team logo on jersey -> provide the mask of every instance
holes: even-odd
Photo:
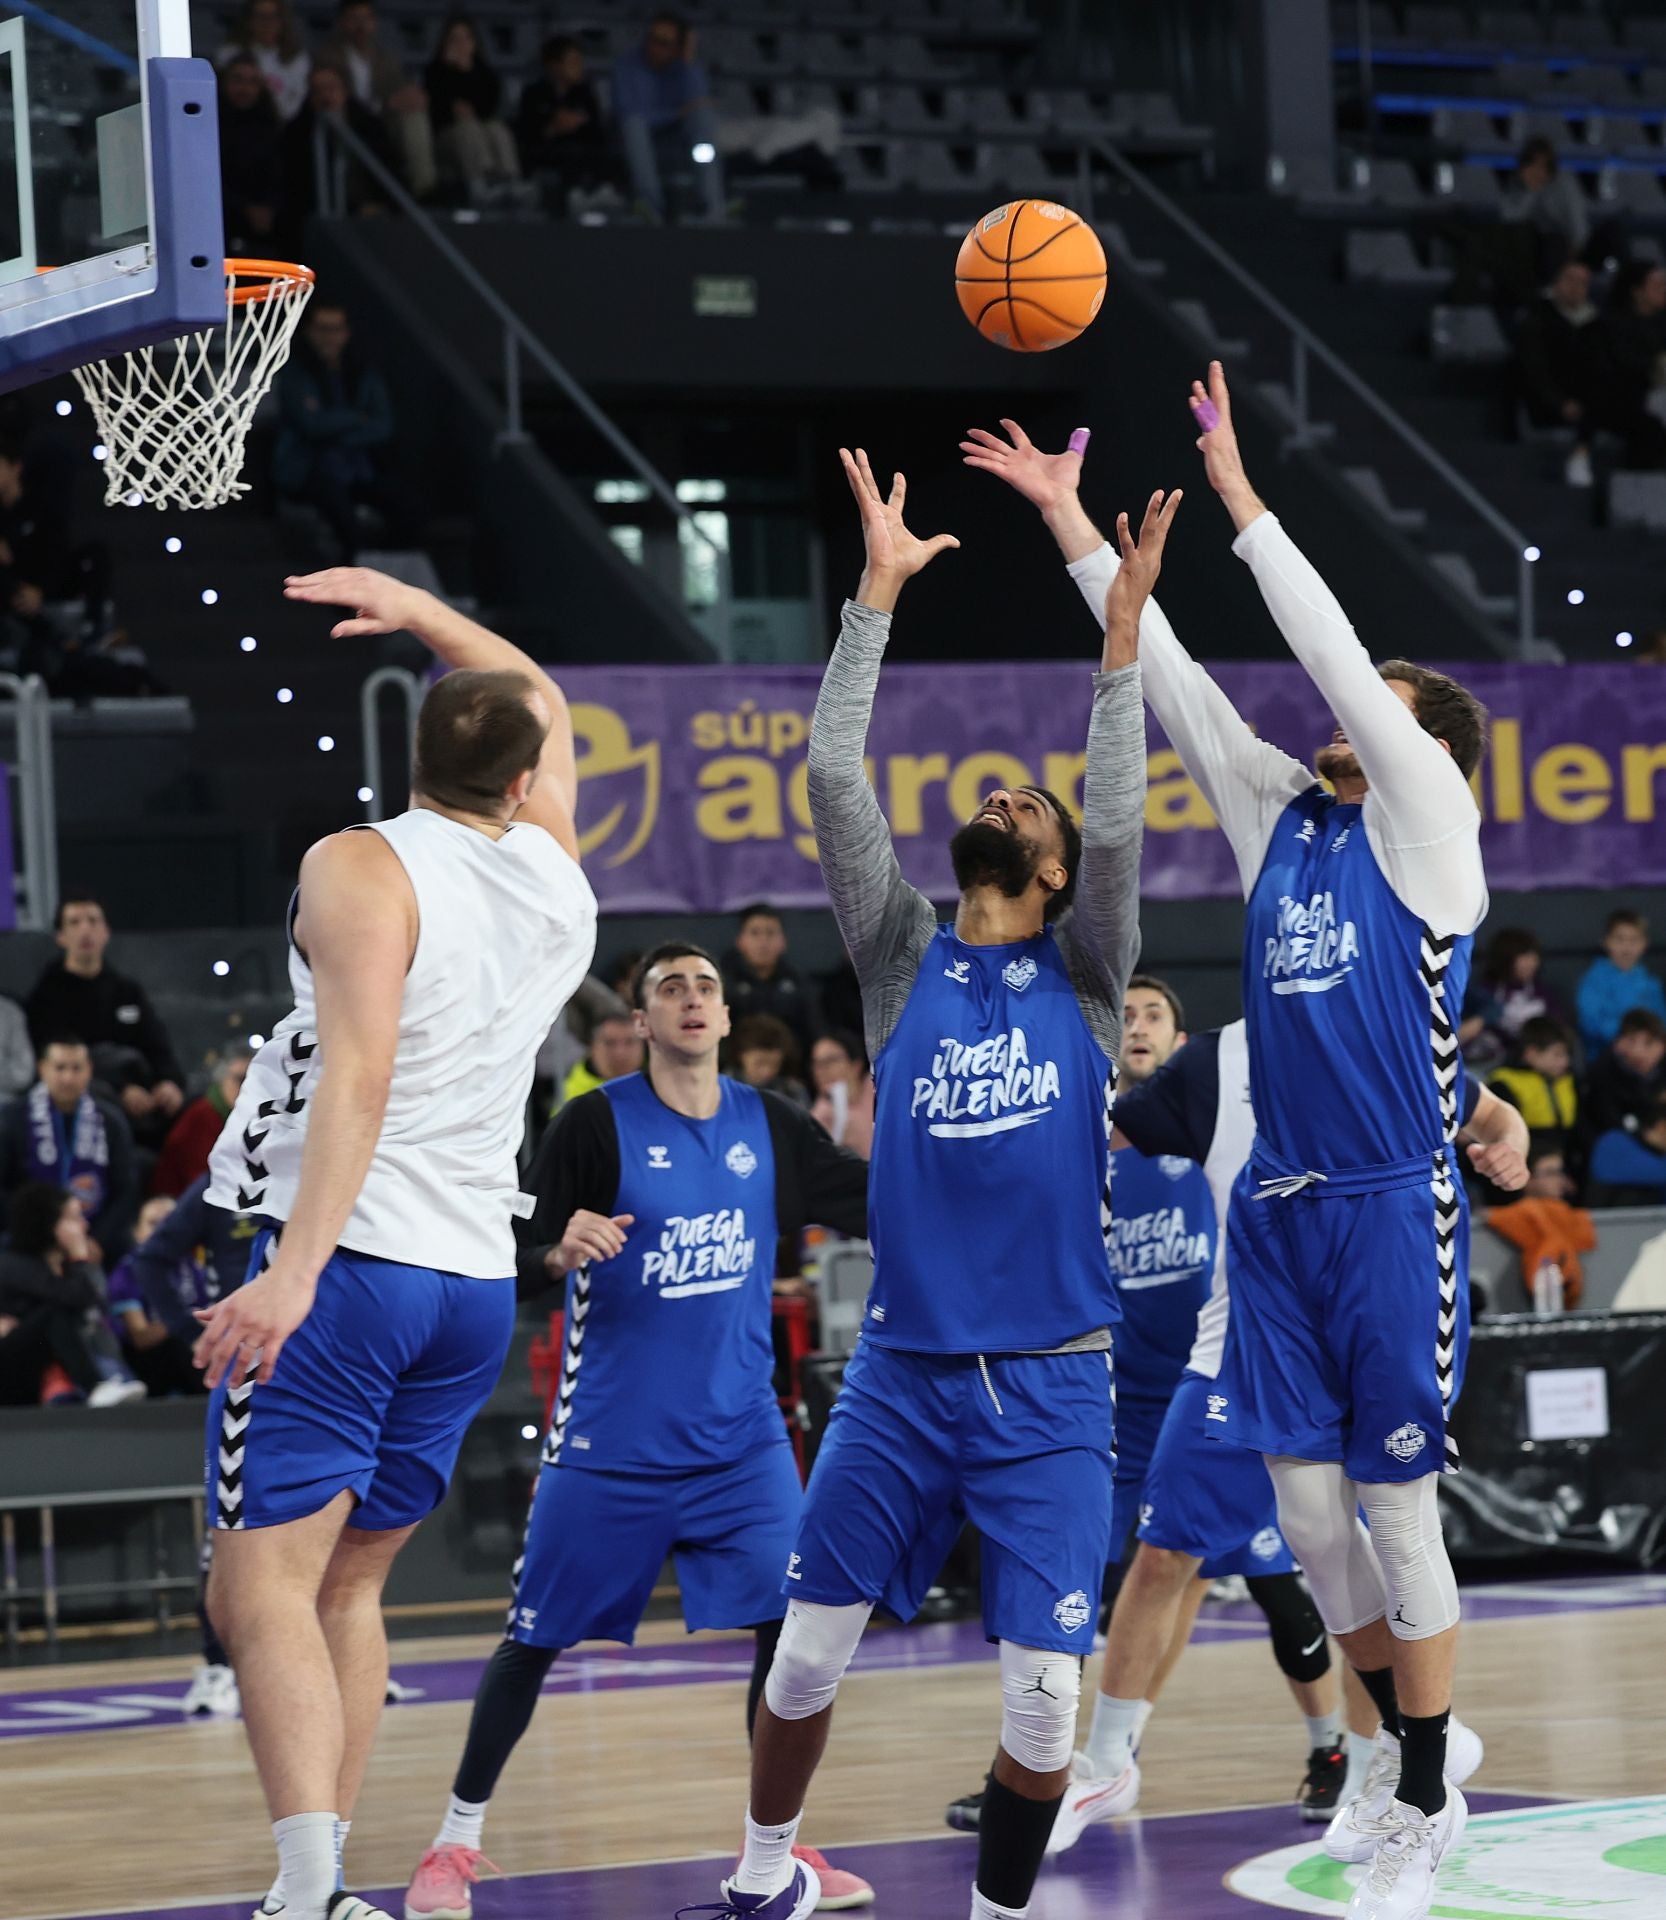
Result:
[[[875,1323],[884,1323],[887,1314],[883,1306],[876,1304],[869,1307],[869,1316]]]
[[[1299,842],[1305,844],[1311,843],[1315,837],[1318,823],[1311,817],[1304,820],[1296,836]]]
[[[1024,1029],[1015,1025],[1010,1031],[970,1043],[944,1036],[938,1043],[929,1074],[914,1078],[910,1111],[913,1118],[926,1120],[931,1135],[944,1138],[983,1137],[1025,1127],[1045,1118],[1061,1097],[1061,1075],[1054,1060],[1032,1060]]]
[[[1062,1630],[1068,1633],[1076,1633],[1092,1618],[1092,1610],[1085,1591],[1077,1590],[1057,1600],[1053,1612],[1055,1620]]]
[[[1196,1163],[1187,1158],[1173,1155],[1164,1155],[1159,1157],[1159,1168],[1170,1181],[1178,1181],[1186,1177]]]
[[[749,1234],[744,1209],[732,1208],[691,1216],[667,1215],[655,1245],[643,1250],[641,1284],[657,1286],[661,1299],[695,1296],[738,1289],[744,1285],[755,1268],[758,1240]]]
[[[1195,1231],[1182,1205],[1125,1215],[1113,1214],[1106,1233],[1106,1247],[1120,1289],[1141,1290],[1177,1283],[1198,1277],[1209,1269],[1214,1254],[1208,1230]]]
[[[1274,933],[1264,940],[1263,976],[1270,984],[1274,996],[1328,992],[1350,974],[1361,947],[1355,923],[1338,918],[1331,892],[1317,892],[1304,902],[1285,895],[1279,900]]]
[[[661,1145],[648,1145],[648,1168],[662,1170],[672,1168],[668,1148]]]
[[[1269,1526],[1257,1532],[1250,1542],[1251,1551],[1255,1556],[1264,1560],[1271,1560],[1279,1554],[1283,1545],[1282,1537],[1278,1529]]]
[[[1038,976],[1039,970],[1033,958],[1025,956],[1007,965],[1003,970],[1002,977],[1007,986],[1016,992],[1023,992]]]
[[[1389,1435],[1385,1441],[1385,1449],[1393,1458],[1404,1463],[1415,1459],[1427,1446],[1427,1436],[1422,1428],[1414,1423],[1408,1423]]]
[[[1227,1397],[1219,1394],[1210,1394],[1206,1401],[1206,1420],[1226,1424],[1228,1403]]]
[[[802,1580],[802,1574],[799,1570],[801,1565],[801,1556],[796,1552],[789,1554],[789,1559],[786,1571],[786,1577],[791,1580]]]
[[[1139,1512],[1139,1523],[1142,1528],[1150,1525],[1154,1512],[1154,1503],[1147,1502],[1140,1505]]]
[[[958,984],[969,984],[969,961],[965,959],[955,959],[944,970],[944,977]]]
[[[531,1630],[535,1625],[538,1610],[536,1608],[522,1607],[518,1609],[517,1622],[521,1630]]]
[[[1348,843],[1352,829],[1351,824],[1342,828],[1330,844],[1329,851],[1334,853],[1342,850]]]
[[[736,1142],[728,1151],[725,1157],[725,1163],[731,1172],[742,1178],[748,1178],[755,1170],[758,1163],[754,1151],[745,1142]]]

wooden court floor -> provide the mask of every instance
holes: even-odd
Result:
[[[271,1874],[267,1820],[238,1723],[160,1723],[0,1740],[0,1853],[7,1915],[73,1916],[259,1894]],[[486,1852],[512,1874],[719,1853],[734,1842],[745,1798],[744,1679],[547,1695],[488,1817]],[[1488,1743],[1478,1787],[1583,1800],[1666,1792],[1666,1604],[1478,1619],[1465,1627],[1458,1708]],[[940,1834],[944,1803],[979,1782],[999,1722],[995,1665],[966,1635],[966,1656],[932,1668],[853,1672],[841,1692],[832,1743],[810,1804],[803,1838],[825,1848]],[[1304,1735],[1261,1634],[1245,1632],[1190,1648],[1145,1739],[1143,1814],[1206,1812],[1287,1802],[1300,1776]],[[350,1873],[358,1885],[400,1884],[435,1830],[467,1723],[466,1698],[409,1703],[388,1710],[350,1846]],[[175,1658],[0,1670],[0,1723],[10,1697],[103,1685],[132,1693],[186,1677],[192,1664]],[[485,1656],[491,1637],[399,1642],[398,1669]],[[674,1626],[644,1631],[671,1656],[689,1644]],[[725,1648],[744,1669],[751,1643]]]

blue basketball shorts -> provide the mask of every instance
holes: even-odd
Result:
[[[507,1356],[515,1310],[514,1279],[482,1280],[338,1249],[322,1269],[312,1311],[284,1345],[270,1382],[232,1387],[229,1375],[209,1398],[206,1426],[206,1488],[213,1524],[224,1530],[266,1527],[308,1517],[347,1489],[357,1499],[351,1525],[369,1531],[400,1529],[422,1520],[444,1498],[466,1430],[491,1393]],[[263,1270],[274,1233],[266,1228],[252,1242],[250,1279]]]
[[[687,1629],[749,1627],[781,1619],[785,1611],[780,1575],[798,1528],[804,1499],[791,1447],[783,1440],[734,1465],[680,1475],[628,1475],[578,1467],[566,1461],[540,1468],[508,1624],[508,1636],[523,1644],[560,1649],[594,1638],[631,1644],[666,1558],[674,1555]]]
[[[1212,1446],[1205,1435],[1207,1404],[1216,1382],[1187,1371],[1168,1408],[1145,1479],[1140,1509],[1139,1539],[1154,1546],[1184,1553],[1202,1561],[1201,1576],[1212,1579],[1234,1574],[1255,1578],[1294,1571],[1295,1561],[1279,1529],[1273,1485],[1261,1455],[1243,1449]]]
[[[914,1616],[966,1520],[981,1534],[983,1624],[988,1637],[1038,1649],[1087,1653],[1111,1534],[1114,1420],[1108,1353],[1000,1357],[940,1356],[890,1350],[863,1340],[851,1361],[813,1472],[783,1591],[792,1599],[828,1605],[878,1603],[904,1621]]]
[[[1205,1430],[1211,1437],[1267,1454],[1342,1463],[1351,1479],[1367,1484],[1407,1481],[1457,1466],[1446,1423],[1463,1381],[1469,1335],[1468,1210],[1460,1180],[1446,1173],[1443,1156],[1428,1182],[1364,1194],[1308,1189],[1289,1197],[1256,1198],[1257,1183],[1247,1168],[1235,1190],[1228,1221],[1231,1310],[1222,1370],[1206,1409]]]

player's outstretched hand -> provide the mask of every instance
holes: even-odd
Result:
[[[1526,1157],[1516,1145],[1506,1142],[1491,1143],[1477,1142],[1467,1148],[1468,1155],[1477,1172],[1501,1190],[1515,1192],[1525,1188],[1530,1177]]]
[[[840,458],[861,514],[866,552],[866,571],[869,579],[899,583],[922,570],[938,553],[959,548],[959,539],[946,533],[922,540],[907,529],[903,516],[906,492],[905,476],[896,471],[888,497],[881,494],[865,450],[840,448]]]
[[[1210,361],[1206,382],[1193,381],[1188,403],[1200,435],[1196,443],[1204,457],[1205,471],[1211,485],[1228,507],[1239,530],[1264,509],[1247,480],[1232,416],[1231,399],[1221,361]]]
[[[969,429],[967,438],[959,442],[966,466],[999,477],[1046,514],[1077,494],[1090,430],[1076,428],[1065,451],[1049,455],[1036,448],[1017,421],[1003,417],[1000,422],[1009,438],[1005,439],[982,428]]]
[[[572,1217],[554,1253],[554,1259],[562,1274],[570,1273],[587,1264],[612,1259],[622,1251],[626,1243],[627,1229],[635,1224],[635,1217],[628,1214],[610,1217],[580,1208]]]
[[[1136,542],[1126,512],[1118,514],[1115,530],[1122,561],[1108,591],[1106,606],[1107,645],[1117,633],[1129,649],[1137,646],[1138,620],[1158,580],[1167,538],[1184,493],[1177,489],[1166,495],[1160,488],[1150,496]]]
[[[306,1318],[314,1299],[316,1287],[285,1272],[280,1251],[272,1266],[209,1308],[195,1314],[203,1329],[193,1349],[193,1363],[205,1373],[205,1384],[211,1391],[229,1374],[234,1387],[252,1375],[262,1384],[270,1380],[284,1344]]]
[[[283,586],[286,599],[316,604],[354,608],[352,617],[337,623],[332,629],[332,638],[366,637],[414,628],[420,604],[427,595],[387,575],[368,568],[336,567],[306,575],[287,577]]]

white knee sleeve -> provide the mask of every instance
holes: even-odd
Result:
[[[1371,1540],[1382,1569],[1388,1599],[1387,1622],[1395,1637],[1404,1640],[1427,1639],[1456,1625],[1461,1615],[1456,1581],[1444,1543],[1437,1502],[1438,1474],[1431,1473],[1413,1482],[1359,1485],[1358,1491],[1369,1521]]]
[[[1003,1706],[1001,1746],[1014,1761],[1032,1771],[1046,1774],[1068,1767],[1074,1743],[1081,1684],[1080,1661],[1076,1655],[1025,1648],[1003,1640],[999,1646]]]
[[[1351,1633],[1383,1617],[1386,1611],[1383,1573],[1369,1537],[1357,1516],[1360,1492],[1338,1463],[1309,1462],[1283,1457],[1268,1457],[1267,1463],[1276,1491],[1280,1526],[1304,1572],[1323,1623],[1331,1634]]]
[[[803,1720],[830,1706],[873,1609],[871,1603],[831,1606],[791,1601],[765,1685],[764,1698],[771,1712],[783,1720]]]

